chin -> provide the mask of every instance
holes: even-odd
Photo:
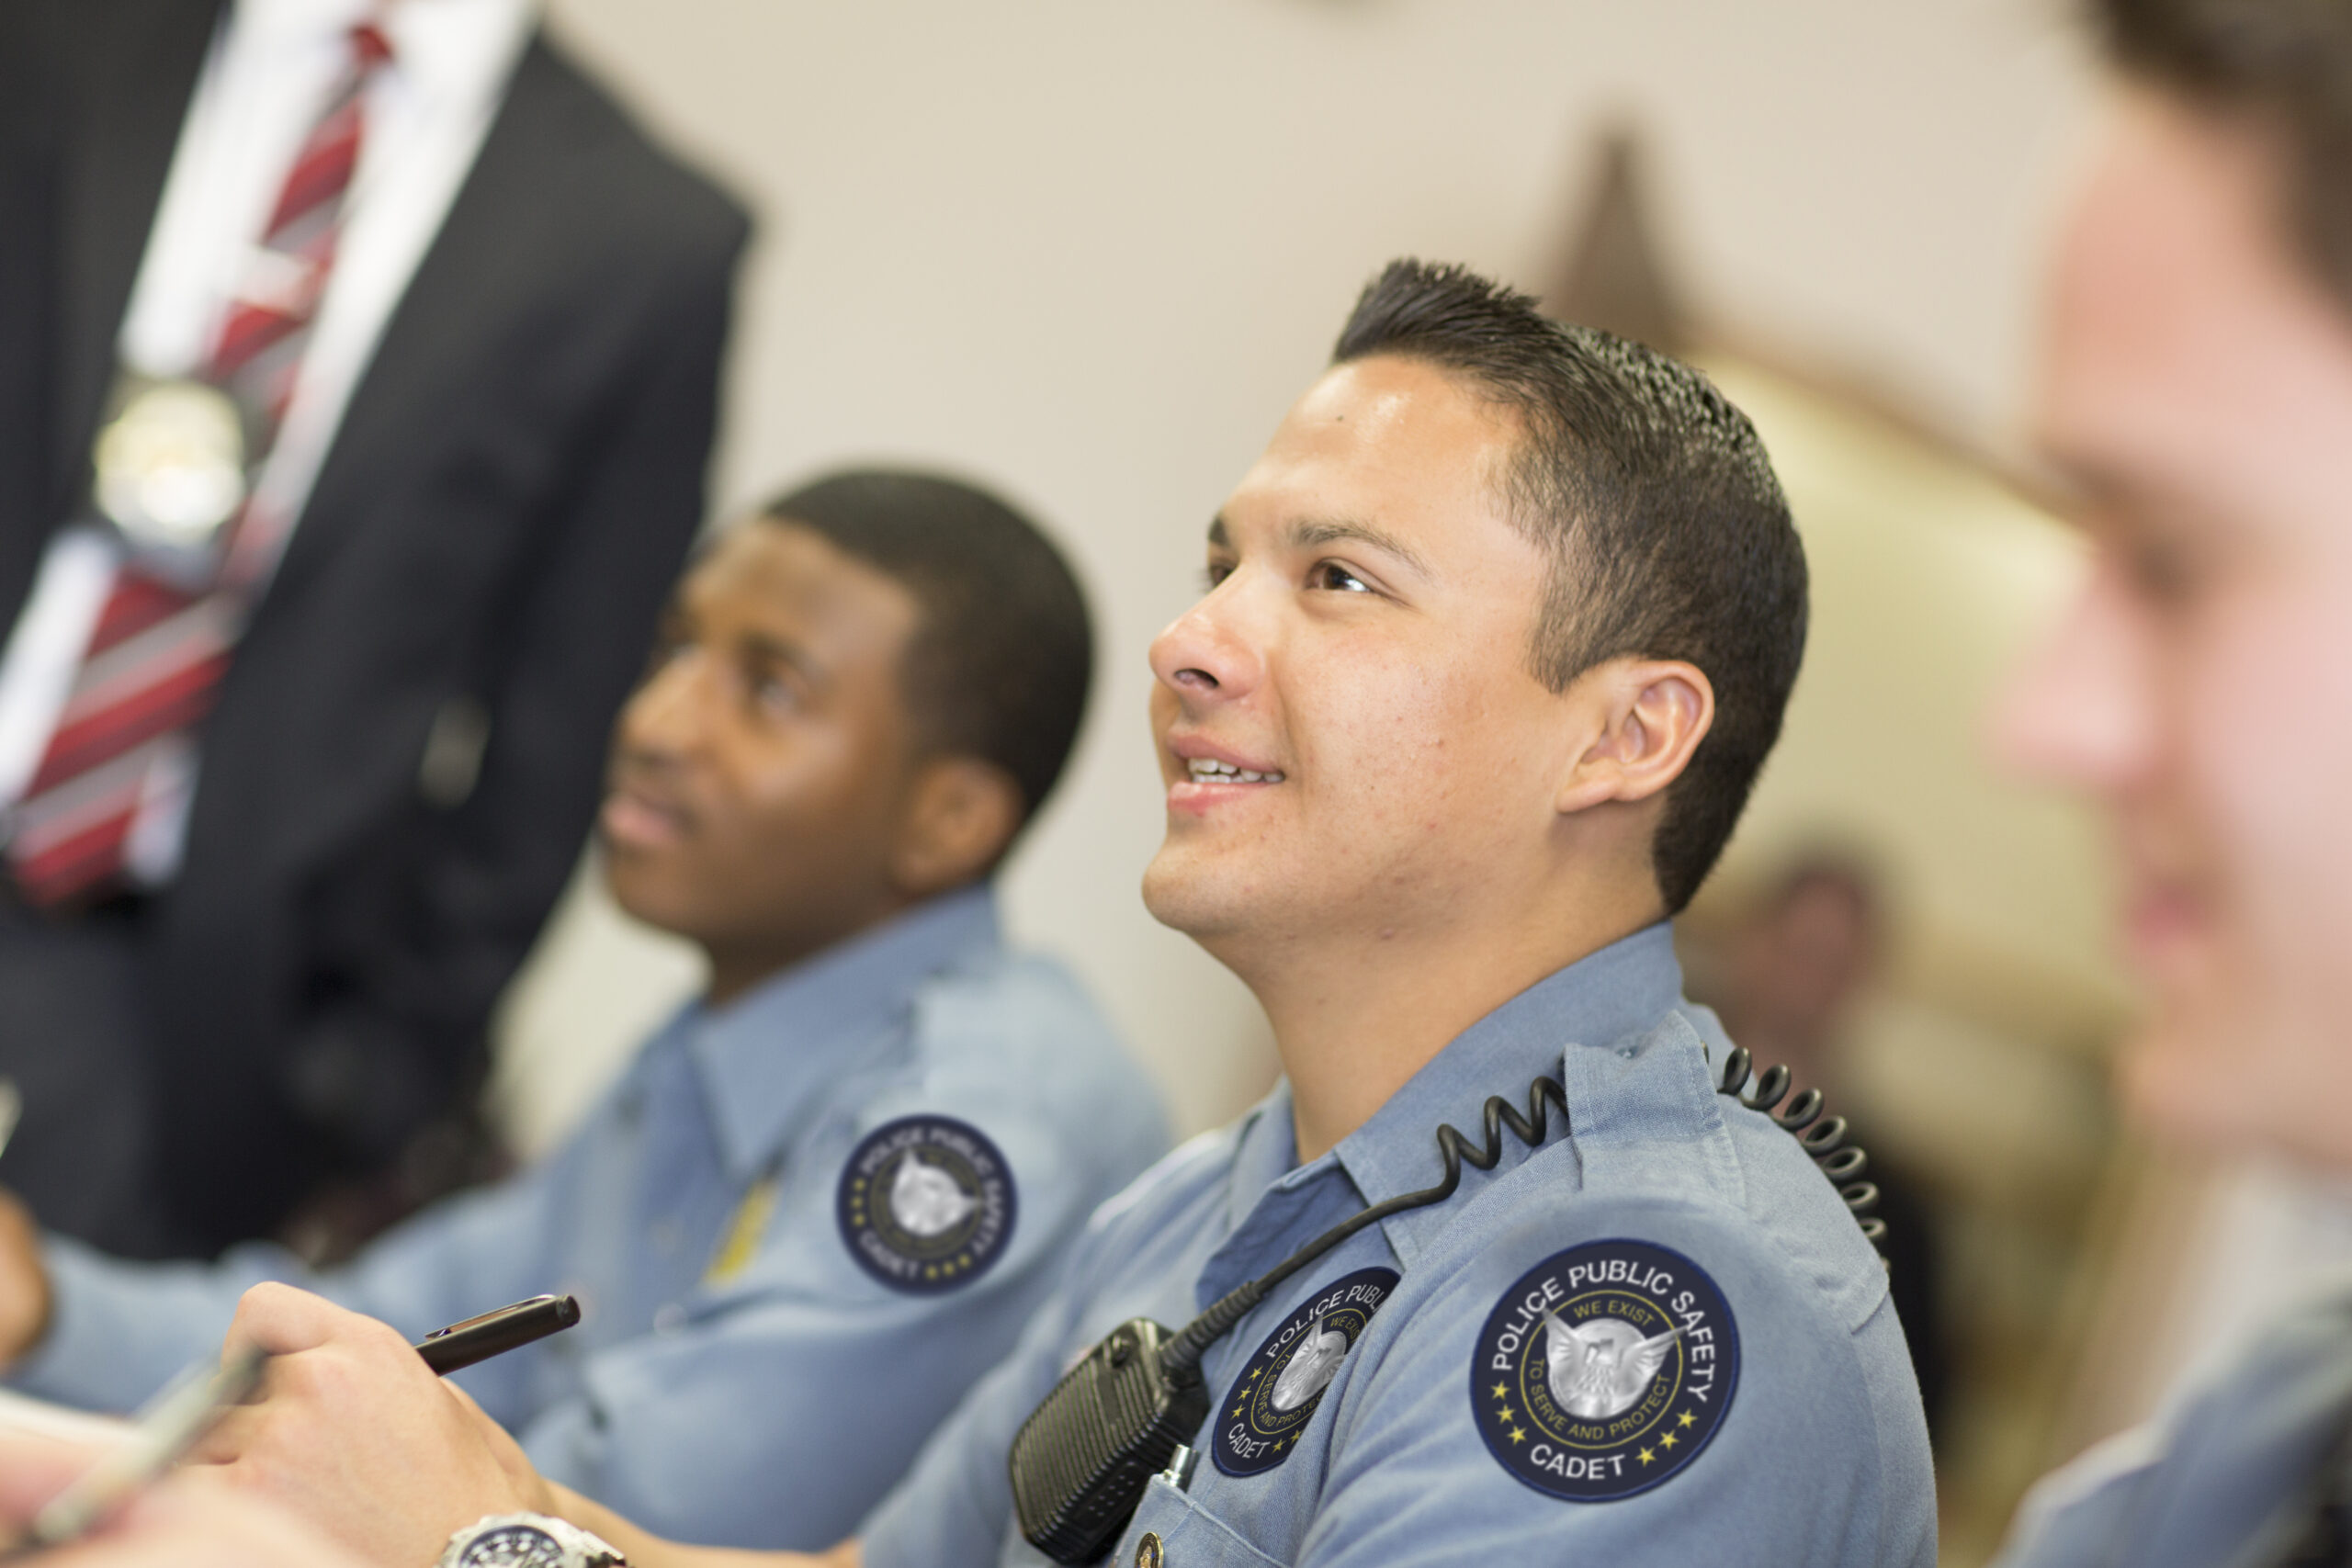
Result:
[[[1204,874],[1202,867],[1185,863],[1193,857],[1165,844],[1144,872],[1141,895],[1147,910],[1159,922],[1208,946],[1220,937],[1237,934],[1245,925],[1245,911],[1235,907],[1240,902],[1220,885],[1223,879]]]
[[[2352,1132],[2338,1110],[2352,1091],[2352,1044],[2328,1032],[2300,1029],[2272,1009],[2213,1005],[2196,1010],[2165,1008],[2126,1041],[2117,1068],[2119,1094],[2134,1122],[2166,1141],[2220,1153],[2272,1156],[2341,1173],[2352,1172]]]
[[[691,924],[691,900],[679,897],[673,877],[662,874],[665,868],[640,863],[633,856],[608,856],[605,867],[605,886],[616,905],[630,919],[666,932],[684,935]]]
[[[2205,1032],[2173,1018],[2150,1020],[2124,1043],[2115,1068],[2117,1093],[2132,1122],[2147,1133],[2169,1142],[2201,1147],[2227,1149],[2244,1144],[2248,1131],[2240,1089],[2225,1062],[2218,1062]]]

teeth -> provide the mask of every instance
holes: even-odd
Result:
[[[1284,775],[1279,772],[1239,769],[1231,764],[1212,759],[1188,759],[1187,767],[1194,781],[1206,782],[1276,783],[1283,782]]]

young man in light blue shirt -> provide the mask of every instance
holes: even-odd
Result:
[[[1145,879],[1147,904],[1247,980],[1272,1021],[1286,1080],[1238,1124],[1187,1145],[1100,1212],[1015,1351],[964,1399],[899,1485],[831,1560],[928,1568],[1042,1561],[1025,1536],[1138,1568],[1470,1562],[1928,1564],[1936,1550],[1933,1484],[1921,1406],[1880,1262],[1837,1190],[1782,1126],[1716,1092],[1736,1064],[1716,1021],[1682,999],[1668,927],[1721,852],[1777,731],[1804,642],[1806,569],[1781,493],[1749,423],[1697,374],[1631,344],[1543,321],[1531,301],[1458,269],[1397,263],[1360,300],[1329,368],[1295,405],[1208,530],[1209,592],[1151,649],[1167,836]],[[234,1482],[290,1505],[384,1568],[481,1567],[514,1545],[484,1516],[561,1513],[536,1562],[594,1562],[568,1531],[582,1525],[646,1566],[717,1563],[542,1480],[387,1331],[296,1291],[249,1296],[232,1337],[280,1354],[268,1396],[207,1450]],[[1152,1340],[1136,1318],[1183,1334],[1198,1379],[1168,1372],[1181,1418],[1087,1540],[1057,1540],[1077,1479],[1111,1455],[1086,1429],[1125,1431]],[[1439,1125],[1467,1129],[1479,1159],[1444,1188]],[[1545,1111],[1542,1132],[1497,1131],[1496,1100]],[[1042,1406],[1052,1442],[1017,1436]],[[397,1476],[360,1495],[342,1476]]]
[[[577,1134],[543,1164],[501,1185],[442,1203],[373,1243],[349,1267],[314,1276],[276,1248],[241,1247],[214,1267],[129,1265],[32,1232],[14,1208],[0,1266],[0,1329],[17,1388],[72,1403],[126,1410],[219,1340],[243,1290],[260,1280],[299,1280],[413,1337],[539,1291],[576,1292],[587,1310],[580,1328],[467,1371],[461,1382],[552,1477],[691,1540],[820,1545],[854,1528],[969,1383],[1006,1351],[1040,1303],[1087,1214],[1166,1147],[1153,1095],[1069,974],[1002,945],[989,877],[1058,775],[1080,720],[1091,667],[1085,604],[1062,559],[1023,518],[970,487],[918,475],[863,471],[814,483],[719,536],[682,581],[648,675],[619,722],[601,829],[608,882],[624,908],[700,943],[711,962],[708,990],[657,1033]]]

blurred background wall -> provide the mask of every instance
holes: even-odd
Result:
[[[1076,556],[1096,602],[1103,666],[1078,764],[1008,877],[1012,928],[1077,964],[1164,1087],[1183,1131],[1219,1122],[1262,1091],[1274,1071],[1263,1021],[1234,980],[1142,912],[1136,882],[1159,834],[1159,785],[1143,724],[1146,643],[1199,592],[1202,528],[1290,401],[1316,374],[1357,287],[1393,254],[1463,260],[1555,299],[1577,286],[1609,127],[1637,137],[1643,182],[1634,288],[1671,300],[1674,333],[1756,417],[1783,471],[1815,571],[1815,634],[1785,739],[1724,870],[1687,924],[1694,971],[1787,857],[1826,841],[1867,856],[1889,902],[1890,938],[1842,1032],[1838,1095],[1916,1185],[1938,1231],[1954,1395],[1938,1430],[1949,1562],[1981,1559],[2024,1481],[2054,1457],[2145,1409],[2170,1356],[2156,1301],[2180,1271],[2179,1216],[2211,1187],[2115,1140],[2099,1090],[2103,1055],[2129,1012],[2106,942],[2098,847],[2083,818],[2000,783],[1979,749],[1982,707],[2071,582],[2076,547],[2017,478],[2039,265],[2069,156],[2100,89],[2058,0],[1196,0],[1181,6],[1056,0],[983,7],[941,0],[552,0],[559,33],[665,131],[760,207],[765,232],[747,276],[717,491],[731,510],[829,463],[883,457],[952,466],[1037,509]],[[503,1011],[495,1099],[526,1153],[560,1134],[644,1027],[696,983],[692,959],[623,923],[583,875]],[[2118,1331],[2118,1296],[2143,1304],[2136,1328]]]
[[[1077,960],[1160,1077],[1188,1128],[1219,1120],[1260,1089],[1271,1070],[1255,1007],[1226,974],[1145,916],[1134,887],[1159,833],[1156,777],[1142,726],[1146,642],[1197,593],[1204,523],[1324,356],[1356,288],[1383,259],[1407,253],[1465,261],[1541,289],[1559,269],[1588,191],[1596,129],[1629,116],[1645,135],[1662,236],[1697,307],[1894,388],[1958,434],[1998,448],[2015,427],[2049,179],[2095,94],[2081,51],[2052,0],[1891,6],[1862,0],[1201,0],[1178,7],[1061,0],[976,8],[949,0],[554,0],[560,33],[678,143],[723,174],[762,210],[764,238],[748,272],[717,492],[732,508],[827,463],[881,456],[951,464],[1036,507],[1075,553],[1097,603],[1104,659],[1092,720],[1073,773],[1010,877],[1013,924]],[[683,960],[645,951],[594,908],[568,909],[507,1032],[519,1059],[591,1064],[692,982]],[[572,1109],[580,1087],[552,1066],[510,1100],[516,1131],[535,1147]],[[2096,895],[2072,888],[2061,924],[2080,919]]]

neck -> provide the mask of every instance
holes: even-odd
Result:
[[[1653,888],[1639,886],[1558,900],[1510,919],[1434,923],[1419,932],[1385,931],[1337,940],[1322,931],[1271,942],[1255,933],[1247,941],[1248,953],[1216,953],[1250,985],[1269,1017],[1292,1095],[1298,1161],[1316,1159],[1361,1125],[1464,1030],[1541,979],[1662,919],[1663,909]]]
[[[724,937],[703,936],[698,942],[708,964],[708,978],[703,998],[707,1006],[722,1007],[802,963],[894,919],[923,900],[909,897],[897,897],[874,902],[853,923],[817,930],[775,930]]]

